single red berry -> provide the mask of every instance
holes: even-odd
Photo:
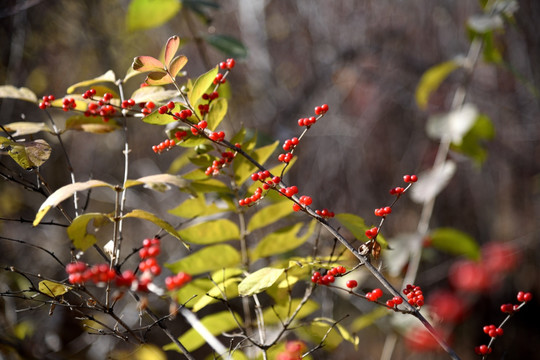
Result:
[[[372,291],[372,292],[375,296],[377,299],[381,297],[383,294],[382,290],[379,288],[377,288]]]
[[[403,178],[404,182],[408,183],[411,182],[411,176],[409,175],[404,175]]]
[[[293,210],[297,212],[298,211],[302,208],[301,207],[299,204],[295,203],[292,205]]]
[[[411,175],[410,177],[410,181],[414,183],[415,182],[417,182],[418,178],[416,175]]]

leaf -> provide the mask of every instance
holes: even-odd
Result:
[[[74,96],[75,103],[75,107],[69,109],[82,112],[86,111],[88,107],[88,103],[86,101],[80,100],[83,98],[78,99],[77,96]],[[51,106],[57,108],[63,108],[63,100],[67,98],[68,97],[64,98],[57,99],[51,103]],[[115,100],[114,98],[111,102]]]
[[[155,86],[158,85],[164,85],[173,83],[173,79],[170,77],[168,73],[156,72],[150,72],[145,80],[145,82],[149,85]]]
[[[43,131],[50,132],[48,133],[53,133],[52,129],[51,129],[43,122],[36,123],[34,122],[15,122],[8,124],[4,125],[5,129],[10,132],[15,132],[11,135],[14,137],[26,135],[33,134]]]
[[[453,161],[449,160],[435,168],[429,169],[419,174],[417,183],[411,188],[411,199],[418,203],[426,203],[438,195],[448,184],[456,170],[456,165]]]
[[[438,228],[431,232],[430,237],[432,246],[442,251],[455,255],[463,255],[472,260],[480,260],[480,248],[474,238],[463,232],[453,228]]]
[[[309,227],[302,236],[297,236],[304,224],[305,223],[298,223],[294,225],[285,227],[271,233],[264,237],[259,243],[251,255],[251,260],[254,261],[262,257],[268,257],[274,255],[283,253],[294,249],[298,247],[308,240],[315,228],[315,221],[311,221]]]
[[[441,139],[444,137],[448,137],[453,144],[460,145],[464,136],[473,126],[478,115],[478,110],[473,104],[466,104],[460,108],[443,115],[433,116],[429,118],[426,127],[428,136],[433,139]]]
[[[87,231],[88,224],[92,221],[104,223],[102,222],[105,220],[113,221],[106,215],[101,213],[88,213],[77,216],[69,226],[67,230],[68,237],[72,240],[74,247],[82,251],[85,251],[96,243],[97,240],[95,236]]]
[[[1,144],[0,149],[7,150],[11,158],[21,167],[27,171],[40,166],[49,159],[52,149],[48,143],[44,140],[38,139],[34,141],[24,142],[14,142],[4,137],[0,137],[0,142]]]
[[[128,31],[134,31],[154,28],[162,25],[174,17],[181,10],[181,2],[178,0],[161,0],[157,1],[153,0],[132,0],[128,8],[126,22]]]
[[[158,347],[154,345],[150,344],[142,344],[136,348],[134,352],[129,355],[129,358],[132,358],[134,360],[166,360],[167,358],[166,354]]]
[[[213,335],[220,335],[225,332],[232,330],[238,327],[238,323],[242,324],[241,317],[234,313],[232,314],[227,310],[204,317],[201,321],[202,325]],[[191,328],[178,338],[178,339],[186,348],[189,352],[196,350],[206,343],[206,340],[193,328]],[[173,343],[169,343],[162,348],[166,351],[172,350],[179,351],[178,347]],[[235,317],[239,322],[235,321]]]
[[[180,44],[180,40],[178,36],[174,36],[170,37],[167,42],[165,47],[164,58],[164,63],[167,68],[169,68],[170,63],[176,53],[178,49]]]
[[[206,221],[184,229],[179,232],[183,239],[191,243],[200,244],[211,244],[231,240],[236,240],[240,238],[240,234],[238,226],[228,219],[217,219],[219,220]]]
[[[247,228],[250,233],[255,230],[271,224],[277,221],[293,212],[292,206],[290,201],[280,201],[280,202],[267,206],[258,211],[251,218],[248,224]]]
[[[159,114],[159,112],[158,111],[154,111],[149,115],[143,118],[143,122],[155,125],[165,125],[177,121],[173,117],[167,114]],[[171,110],[173,113],[178,112],[180,111],[183,105],[183,104],[179,103],[175,103],[175,107]]]
[[[208,246],[174,263],[164,265],[173,272],[176,273],[183,271],[193,275],[199,274],[224,268],[232,267],[238,265],[241,260],[240,253],[230,245],[224,244],[220,244],[216,245]]]
[[[418,105],[420,109],[426,109],[430,94],[435,91],[448,76],[448,75],[461,66],[456,60],[451,60],[436,65],[428,69],[422,76],[416,90],[415,97]]]
[[[190,103],[194,106],[200,100],[202,96],[208,89],[212,85],[215,78],[218,72],[218,68],[217,66],[212,69],[198,77],[195,82],[192,89],[188,93],[188,99]]]
[[[233,163],[233,167],[235,175],[235,180],[239,183],[237,184],[242,184],[250,177],[253,172],[258,171],[258,168],[250,162],[250,161],[243,157],[237,157]],[[252,158],[260,164],[263,165],[271,155],[272,155],[279,144],[279,140],[271,144],[257,149],[253,151],[248,153]]]
[[[285,269],[281,269],[268,267],[265,267],[255,272],[250,274],[245,278],[238,284],[238,289],[239,295],[244,296],[249,296],[260,293],[268,288],[274,284],[280,277],[284,273]]]
[[[175,208],[168,211],[169,213],[179,217],[187,218],[188,219],[202,216],[206,216],[230,210],[227,208],[221,208],[217,206],[213,203],[207,205],[204,195],[200,195],[191,199],[185,200],[182,204]]]
[[[214,131],[221,122],[225,116],[227,112],[228,108],[228,104],[226,99],[222,98],[218,98],[211,103],[207,117],[208,129]]]
[[[482,144],[484,141],[492,139],[495,135],[495,129],[490,119],[487,115],[481,114],[476,119],[475,123],[469,131],[463,138],[462,144],[458,145],[452,144],[452,150],[459,152],[473,159],[477,165],[481,165],[487,158],[487,151]]]
[[[183,67],[187,64],[188,60],[187,56],[179,55],[173,59],[169,66],[169,72],[172,78],[175,78]]]
[[[202,193],[218,192],[222,192],[229,193],[230,191],[229,187],[221,181],[216,179],[210,178],[211,179],[194,181],[191,183],[191,187],[194,191]]]
[[[356,318],[353,322],[350,327],[352,332],[357,332],[365,328],[370,326],[375,323],[375,321],[383,317],[387,316],[391,314],[385,307],[377,307],[370,312],[360,316]]]
[[[284,304],[280,304],[276,305],[271,308],[264,309],[263,313],[264,323],[268,325],[279,324],[283,321],[287,321],[299,305],[302,299],[296,298]],[[318,303],[312,300],[308,300],[302,307],[299,311],[295,318],[296,322],[297,321],[308,316],[319,308]]]
[[[136,209],[126,214],[121,218],[131,218],[129,217],[137,218],[145,220],[152,222],[159,227],[166,231],[173,236],[182,242],[187,249],[191,249],[189,245],[185,243],[180,235],[174,228],[174,227],[167,222],[153,214],[140,209]]]
[[[205,41],[220,51],[227,56],[232,57],[239,59],[246,58],[248,53],[246,48],[240,41],[233,37],[225,35],[212,35],[204,37]]]
[[[114,190],[114,186],[102,181],[96,180],[91,180],[84,182],[79,182],[67,185],[60,188],[50,195],[46,200],[40,207],[33,222],[33,226],[37,226],[45,215],[52,207],[56,206],[66,199],[71,196],[76,192],[80,192],[91,188],[98,187],[108,187]]]
[[[67,90],[67,94],[70,94],[74,92],[76,88],[83,87],[88,87],[89,85],[93,85],[93,84],[106,82],[115,83],[116,79],[115,73],[111,70],[109,70],[104,74],[95,78],[88,80],[83,81],[70,86]]]
[[[359,337],[355,335],[350,334],[341,324],[337,323],[334,327],[332,331],[337,331],[342,338],[347,341],[353,344],[356,350],[359,343]],[[335,320],[328,318],[321,317],[313,319],[312,325],[315,324],[326,325],[328,328],[334,324]]]
[[[44,281],[39,282],[38,287],[39,291],[47,296],[55,298],[56,297],[64,294],[68,292],[70,289],[69,287],[63,284],[51,281],[46,280],[42,280]]]
[[[134,58],[132,65],[133,69],[140,72],[157,72],[166,73],[165,66],[161,61],[151,56],[139,56]]]
[[[109,133],[116,130],[120,128],[117,122],[113,120],[109,120],[108,122],[103,121],[101,117],[97,118],[78,115],[77,116],[73,116],[67,119],[65,126],[66,130],[71,130],[82,131],[90,133],[99,134]]]
[[[127,180],[124,185],[126,189],[130,187],[140,185],[144,185],[149,188],[153,188],[157,186],[167,184],[172,185],[181,189],[185,189],[189,186],[189,182],[181,177],[176,175],[168,174],[156,174],[143,177],[133,180]]]
[[[178,304],[185,304],[185,307],[192,308],[198,300],[206,294],[214,286],[210,280],[206,278],[198,278],[184,285],[179,289],[171,292],[171,297],[176,298]]]
[[[38,103],[38,99],[33,91],[25,87],[17,88],[11,85],[2,85],[0,88],[0,98],[8,98],[15,99],[32,102],[34,103]]]
[[[139,88],[132,93],[131,98],[138,104],[144,102],[152,101],[157,103],[161,102],[165,102],[176,96],[178,92],[175,90],[166,90],[162,87],[156,86],[144,86],[146,87]]]
[[[335,217],[344,227],[352,233],[354,237],[360,240],[360,241],[367,240],[365,233],[365,231],[371,228],[371,226],[367,226],[364,221],[364,219],[356,215],[348,213],[343,213],[339,214],[336,214]],[[377,234],[377,242],[384,248],[388,248],[388,243],[382,235],[383,234]]]
[[[228,279],[223,282],[219,283],[208,291],[207,294],[203,295],[193,306],[192,311],[197,312],[207,306],[218,301],[217,299],[224,299],[230,300],[239,296],[238,288],[238,284],[240,281],[242,279],[237,277]],[[225,293],[225,299],[223,296]]]

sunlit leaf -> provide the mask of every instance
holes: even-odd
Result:
[[[174,81],[173,80],[169,75],[168,73],[156,72],[153,72],[149,73],[145,81],[148,85],[156,86],[157,85],[163,85],[170,84]]]
[[[336,323],[332,331],[336,331],[343,339],[353,344],[356,350],[359,343],[359,337],[350,333],[340,323]],[[327,329],[334,324],[335,320],[328,318],[318,317],[320,318],[316,318],[312,321],[312,325],[315,324],[327,325]]]
[[[218,98],[211,103],[207,117],[208,129],[212,130],[212,131],[216,129],[226,115],[228,108],[228,104],[226,99],[222,98]]]
[[[194,280],[193,280],[183,286],[179,289],[171,292],[171,296],[177,300],[178,304],[185,304],[186,307],[191,308],[195,305],[198,300],[205,295],[208,291],[214,287],[213,283],[209,279],[205,278],[199,278]]]
[[[46,200],[40,207],[33,222],[34,226],[38,225],[47,212],[53,207],[56,206],[66,199],[73,195],[76,192],[80,192],[91,188],[98,187],[108,187],[114,190],[114,186],[102,181],[96,180],[91,180],[84,182],[79,182],[67,185],[60,188],[50,195]]]
[[[451,60],[436,65],[427,70],[422,76],[416,90],[415,96],[418,105],[421,109],[425,109],[427,106],[430,94],[435,91],[448,76],[448,75],[461,66],[456,60]]]
[[[200,310],[209,305],[218,301],[217,299],[225,299],[230,300],[239,296],[238,288],[238,284],[242,278],[236,278],[230,278],[222,282],[218,283],[204,295],[200,297],[197,302],[193,305],[192,311],[196,312]],[[225,297],[222,295],[225,294]]]
[[[188,249],[191,247],[186,243],[185,243],[180,235],[174,228],[174,227],[167,222],[153,214],[140,209],[136,209],[126,214],[122,218],[137,218],[149,221],[166,231],[173,236],[182,242],[185,247]]]
[[[170,163],[169,168],[168,170],[167,168],[167,173],[169,173],[173,174],[177,173],[185,166],[189,164],[189,158],[194,155],[194,150],[192,149],[187,149],[184,151]]]
[[[212,85],[215,78],[218,72],[218,68],[217,66],[212,69],[198,77],[196,81],[194,82],[193,87],[188,93],[188,99],[190,103],[194,105],[200,100],[202,96],[208,89]]]
[[[116,77],[114,72],[111,69],[104,74],[95,78],[76,83],[76,84],[70,86],[67,90],[67,94],[70,94],[74,92],[76,88],[83,87],[87,87],[98,83],[102,83],[106,82],[113,83],[116,81]]]
[[[249,274],[246,278],[242,280],[238,286],[238,291],[241,296],[249,296],[260,293],[268,288],[274,284],[284,272],[286,269],[282,269],[267,267],[260,269],[253,273]]]
[[[340,214],[336,214],[335,217],[344,227],[352,233],[354,237],[362,241],[367,239],[365,233],[365,231],[371,228],[373,226],[368,226],[365,224],[364,219],[356,215],[348,213],[342,213]],[[388,244],[382,234],[377,234],[377,242],[384,248],[388,248]]]
[[[94,221],[94,225],[97,223],[102,225],[103,220],[107,220],[112,221],[107,215],[100,213],[86,213],[76,217],[67,229],[68,237],[72,240],[74,247],[82,251],[86,250],[95,244],[97,240],[95,236],[87,231],[88,224],[92,221]]]
[[[377,307],[370,312],[362,315],[356,318],[351,325],[351,331],[357,332],[363,329],[372,325],[379,319],[383,317],[387,316],[391,314],[386,308],[382,307]]]
[[[279,324],[283,321],[287,321],[293,314],[293,313],[301,302],[301,299],[296,298],[291,300],[290,304],[288,303],[276,305],[271,308],[264,309],[263,313],[264,323],[270,325],[275,324]],[[297,321],[302,319],[308,316],[317,310],[319,307],[318,303],[312,300],[308,300],[301,308],[295,318]]]
[[[170,115],[166,114],[159,114],[159,112],[158,111],[154,111],[149,115],[143,118],[143,122],[155,125],[165,125],[176,121],[175,118]],[[183,104],[179,103],[175,103],[175,107],[170,111],[174,112],[172,113],[179,112],[183,106]]]
[[[150,101],[156,102],[156,103],[168,101],[179,93],[175,90],[166,90],[165,88],[157,86],[144,86],[146,87],[139,88],[132,93],[131,97],[137,104]]]
[[[10,132],[14,132],[11,135],[14,137],[37,133],[43,131],[53,133],[52,129],[51,129],[43,122],[37,122],[39,123],[31,122],[15,122],[8,124],[4,125],[5,129]]]
[[[429,201],[439,194],[448,184],[450,180],[453,176],[456,170],[456,165],[453,161],[449,160],[435,168],[432,168],[418,174],[418,180],[412,188],[411,195],[412,200],[418,203],[424,203]]]
[[[194,198],[185,200],[184,202],[177,207],[168,211],[169,213],[180,217],[187,218],[191,218],[210,215],[218,213],[230,210],[227,208],[221,208],[217,206],[213,203],[207,204],[204,196],[202,194]]]
[[[181,189],[187,188],[189,186],[189,182],[181,177],[176,175],[168,174],[156,174],[143,177],[133,180],[127,180],[124,185],[124,188],[128,188],[134,186],[140,185],[144,185],[149,188],[152,188],[157,185],[161,185],[165,184],[172,185]]]
[[[271,224],[288,215],[293,212],[292,206],[290,201],[282,201],[277,203],[269,205],[265,207],[258,211],[252,216],[248,224],[247,228],[250,232],[263,227]]]
[[[2,85],[0,88],[0,98],[8,98],[22,100],[37,103],[38,101],[37,97],[34,92],[27,88],[23,87],[17,88],[11,85]]]
[[[179,55],[173,59],[169,66],[169,72],[172,77],[175,78],[183,67],[187,64],[188,60],[188,58],[182,55]]]
[[[230,278],[236,277],[237,278],[244,273],[244,270],[238,267],[235,267],[231,268],[226,268],[220,269],[212,273],[211,276],[212,280],[217,283],[221,283]]]
[[[202,325],[213,335],[220,335],[225,332],[232,330],[238,327],[238,324],[233,317],[234,316],[240,324],[242,324],[241,317],[228,311],[223,311],[204,317],[201,321]],[[177,339],[185,346],[188,351],[194,351],[206,343],[206,340],[192,327]],[[180,351],[174,343],[169,343],[162,348],[167,351],[171,350],[176,351]]]
[[[209,36],[203,37],[207,42],[227,56],[235,58],[240,59],[247,57],[248,52],[246,47],[237,39],[231,36],[214,34]]]
[[[51,281],[46,280],[42,280],[44,281],[39,282],[38,287],[39,291],[48,296],[54,298],[58,296],[62,295],[68,292],[70,289],[69,287],[63,284]]]
[[[160,26],[162,25],[171,19],[178,13],[181,8],[181,1],[177,0],[161,0],[157,1],[153,0],[132,0],[128,7],[126,23],[129,31],[134,31],[148,29]]]
[[[473,237],[463,232],[453,228],[438,228],[431,232],[430,236],[431,244],[434,247],[442,251],[455,255],[462,255],[474,260],[478,260],[480,257],[480,247]]]
[[[178,36],[177,37],[176,35],[169,38],[166,44],[164,54],[164,63],[168,68],[171,61],[176,53],[178,49],[180,44],[180,40]]]
[[[257,245],[251,256],[252,261],[262,257],[266,257],[286,252],[295,249],[308,240],[315,228],[315,221],[311,221],[308,229],[300,236],[298,236],[305,223],[299,223],[279,229],[265,236]]]
[[[48,143],[44,140],[38,139],[34,141],[22,142],[15,142],[3,137],[0,137],[0,149],[6,150],[11,158],[21,167],[27,171],[40,166],[49,159],[52,149]]]
[[[217,219],[219,220],[206,221],[181,230],[179,232],[182,238],[186,241],[197,244],[211,244],[231,240],[235,240],[239,239],[240,235],[239,229],[237,225],[228,219]]]
[[[134,360],[166,360],[167,358],[165,352],[158,347],[154,345],[150,344],[142,344],[135,349],[135,351],[130,354],[129,353],[129,357]]]
[[[226,192],[226,193],[230,192],[230,188],[220,180],[209,178],[211,179],[193,181],[191,184],[191,188],[195,190],[194,191],[203,193],[218,192]]]
[[[134,58],[132,66],[133,69],[140,72],[158,72],[165,73],[165,67],[163,63],[157,59],[151,56],[139,56]]]
[[[473,126],[478,115],[478,110],[473,104],[466,104],[460,108],[443,115],[432,116],[428,120],[426,127],[428,136],[434,139],[441,139],[444,137],[448,137],[453,144],[460,145],[464,136],[471,128]]]
[[[240,254],[236,249],[229,245],[225,244],[220,244],[216,245],[205,247],[190,255],[174,263],[164,265],[174,273],[182,271],[186,272],[192,275],[196,275],[207,272],[235,266],[239,264],[241,260]]]
[[[106,122],[100,117],[99,118],[82,116],[83,115],[77,115],[73,116],[66,120],[65,126],[66,130],[74,130],[97,134],[102,134],[111,132],[116,130],[120,128],[117,122],[112,119]]]

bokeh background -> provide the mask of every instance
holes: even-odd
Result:
[[[168,37],[177,33],[184,42],[181,52],[188,57],[187,74],[193,78],[228,57],[197,38],[213,34],[225,34],[237,38],[248,49],[248,57],[239,60],[229,79],[232,97],[224,127],[229,133],[243,126],[257,130],[263,141],[282,140],[298,135],[297,119],[312,113],[314,105],[329,104],[331,111],[308,135],[298,152],[299,160],[289,175],[288,182],[298,184],[322,207],[372,218],[372,210],[389,200],[388,190],[400,182],[403,174],[416,173],[431,167],[439,144],[426,136],[425,124],[430,115],[448,111],[457,86],[467,81],[467,101],[474,104],[493,121],[496,137],[487,143],[488,158],[480,167],[466,157],[453,153],[449,156],[458,163],[457,172],[436,202],[430,227],[454,227],[473,236],[480,245],[496,242],[510,244],[516,264],[493,288],[467,299],[472,306],[455,331],[454,347],[463,359],[474,359],[473,347],[487,341],[480,327],[501,321],[500,304],[514,301],[516,290],[525,289],[540,297],[538,272],[540,229],[540,115],[539,108],[540,70],[540,3],[535,0],[519,0],[514,18],[495,37],[496,45],[502,52],[504,62],[496,66],[480,60],[470,80],[458,72],[450,76],[433,95],[427,110],[419,110],[413,94],[422,75],[430,66],[466,54],[470,43],[465,26],[470,17],[483,12],[477,1],[384,0],[300,1],[248,0],[215,2],[219,7],[204,7],[204,16],[184,9],[159,28],[130,32],[126,26],[127,0],[68,1],[64,0],[4,0],[0,5],[0,84],[28,87],[39,96],[49,94],[62,96],[69,85],[114,70],[119,77],[123,76],[136,55],[157,55]],[[61,310],[49,317],[44,310],[16,312],[22,306],[12,299],[1,298],[0,333],[19,322],[39,319],[36,331],[26,342],[28,354],[38,358],[99,358],[117,346],[117,342],[79,336],[82,330]],[[122,182],[122,135],[118,132],[105,135],[69,132],[64,137],[78,179],[98,178],[113,183]],[[509,323],[504,336],[496,342],[494,358],[519,359],[540,358],[533,339],[540,338],[538,304],[536,300]],[[160,129],[138,121],[130,124],[131,159],[130,178],[166,171],[177,154],[170,152],[157,157],[150,148],[165,138]],[[31,224],[3,221],[0,225],[2,236],[41,244],[65,259],[69,257],[64,229],[44,226],[34,229]],[[1,241],[0,264],[61,279],[64,271],[38,251],[9,242]],[[32,219],[44,198],[4,180],[0,181],[0,211],[3,218]],[[322,351],[313,357],[379,359],[387,330],[381,326],[362,330],[359,351],[345,345],[331,355]],[[447,286],[447,273],[456,258],[429,250],[417,278],[429,298],[429,290]],[[405,198],[396,209],[397,215],[384,225],[387,238],[416,230],[422,207]],[[0,122],[4,124],[20,120],[45,121],[44,113],[22,101],[0,100]],[[145,209],[168,216],[165,211],[179,204],[179,200],[168,193],[138,192],[128,197],[128,208],[144,203]],[[70,180],[62,154],[57,150],[41,172],[54,189]],[[445,358],[443,353],[416,354],[399,339],[394,359]],[[95,191],[91,208],[100,211],[111,211],[112,198],[105,192]],[[133,237],[132,246],[136,247],[142,230],[151,235],[151,229],[126,229],[126,238]],[[4,271],[0,275],[2,292],[17,281]],[[15,168],[9,156],[2,156],[2,173]],[[126,86],[128,94],[139,86],[142,76]],[[88,343],[101,341],[101,351]],[[324,305],[331,309],[340,299]],[[24,173],[23,177],[30,180],[36,175]],[[45,137],[54,145],[55,138]]]

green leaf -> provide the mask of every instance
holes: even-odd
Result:
[[[234,268],[226,268],[220,269],[212,273],[211,276],[212,280],[217,283],[221,283],[227,279],[231,278],[236,277],[243,274],[244,270],[240,268],[236,267],[232,267]]]
[[[250,233],[255,230],[271,224],[279,220],[293,212],[291,201],[286,201],[281,201],[277,203],[267,206],[258,211],[252,216],[248,224],[247,228]]]
[[[154,111],[149,115],[143,118],[143,122],[155,125],[165,125],[176,121],[175,118],[170,115],[166,114],[159,114],[159,112],[158,111]],[[175,103],[175,107],[171,110],[173,113],[178,112],[185,106],[181,103]]]
[[[188,249],[191,247],[186,243],[185,243],[180,235],[174,228],[172,225],[153,214],[149,212],[140,209],[136,209],[126,214],[121,218],[137,218],[149,221],[166,231],[173,236],[182,242],[184,246]]]
[[[343,213],[339,214],[336,214],[335,217],[344,227],[352,233],[354,237],[360,240],[360,241],[367,240],[365,233],[365,231],[371,228],[371,226],[367,226],[364,221],[364,219],[356,215],[348,213]],[[384,248],[388,248],[388,244],[382,234],[378,234],[377,238],[377,242]]]
[[[213,203],[207,205],[204,195],[200,195],[191,199],[185,200],[182,204],[175,208],[168,211],[169,213],[179,217],[188,218],[186,219],[197,217],[210,215],[230,210],[227,208],[220,208]]]
[[[430,94],[435,91],[448,76],[448,75],[461,66],[456,60],[450,60],[434,66],[429,69],[423,74],[417,87],[415,95],[418,106],[422,109],[426,109]]]
[[[189,164],[189,158],[194,155],[194,150],[192,149],[186,149],[186,150],[182,152],[182,154],[175,158],[171,163],[167,172],[173,174],[178,172],[185,166]]]
[[[96,180],[90,180],[85,182],[79,182],[67,185],[60,188],[50,195],[46,200],[40,207],[33,222],[33,226],[37,226],[49,210],[71,196],[76,192],[80,192],[91,188],[98,187],[108,187],[114,190],[114,186],[102,181]]]
[[[233,167],[235,175],[235,179],[238,184],[242,184],[250,177],[253,172],[258,171],[258,168],[250,162],[250,161],[243,157],[237,157],[233,163]],[[263,165],[271,155],[272,155],[279,144],[279,140],[271,144],[257,149],[251,152],[245,150],[252,158],[260,164]]]
[[[238,286],[238,291],[241,296],[249,296],[260,293],[268,288],[274,284],[280,277],[284,273],[285,269],[281,269],[268,267],[265,267],[253,273],[249,274],[246,278],[242,280]]]
[[[48,143],[44,140],[38,139],[34,141],[24,142],[15,142],[3,137],[0,137],[0,150],[6,150],[11,158],[21,167],[26,170],[30,170],[40,166],[49,159],[52,149]]]
[[[483,145],[484,141],[493,139],[495,135],[495,129],[490,119],[487,115],[481,114],[476,118],[476,120],[474,124],[467,134],[463,138],[461,145],[452,144],[451,146],[452,150],[459,152],[473,159],[477,165],[481,165],[487,158],[487,151]]]
[[[77,115],[71,117],[66,120],[65,126],[66,130],[72,130],[88,132],[88,133],[101,134],[108,133],[116,130],[120,128],[120,127],[116,121],[112,120],[105,122],[101,117],[97,118],[92,117],[88,117],[81,115]]]
[[[391,314],[386,307],[377,307],[370,312],[362,315],[356,318],[351,325],[350,329],[354,332],[357,332],[363,329],[372,325],[379,319],[383,317],[387,316]]]
[[[103,223],[104,219],[105,220],[113,221],[107,215],[100,213],[88,213],[77,216],[67,229],[68,237],[72,240],[74,247],[82,251],[85,251],[96,243],[97,240],[95,236],[87,231],[88,224],[92,221],[94,221],[94,225],[96,224],[95,220],[98,220],[98,223]]]
[[[144,344],[137,347],[133,352],[128,355],[128,357],[134,360],[167,360],[167,356],[160,348],[154,345],[148,344]],[[111,358],[115,358],[114,356]]]
[[[228,311],[223,311],[218,313],[206,316],[201,321],[202,325],[211,333],[214,335],[220,335],[225,332],[232,330],[238,327],[238,323],[242,324],[241,318],[236,314],[232,314]],[[189,352],[196,350],[206,343],[206,340],[193,328],[191,328],[180,337],[178,339],[186,348]],[[179,351],[178,347],[173,342],[162,347],[166,351],[172,350],[175,351]],[[239,322],[235,321],[235,317]]]
[[[239,229],[237,225],[228,219],[217,219],[219,220],[206,221],[184,229],[179,232],[183,239],[191,243],[200,244],[212,244],[226,241],[239,239],[240,235]]]
[[[240,253],[230,245],[224,244],[217,244],[219,245],[208,246],[174,263],[164,265],[173,272],[176,273],[183,271],[193,275],[199,274],[224,268],[232,267],[238,265],[241,260]]]
[[[175,57],[170,64],[169,71],[171,77],[175,78],[183,67],[187,64],[188,60],[187,56],[180,55],[176,57]]]
[[[191,281],[183,286],[179,289],[171,292],[171,296],[176,299],[178,304],[185,304],[185,307],[192,308],[198,300],[206,294],[214,286],[210,280],[205,278],[200,278]]]
[[[153,0],[132,0],[128,8],[127,16],[126,20],[128,31],[134,31],[154,28],[162,25],[174,17],[181,10],[181,2],[178,0],[161,0],[157,1]]]
[[[199,77],[195,82],[192,89],[188,93],[188,99],[191,104],[194,105],[200,100],[202,96],[208,89],[212,85],[215,78],[218,72],[218,66],[215,67]]]
[[[235,277],[237,278],[229,278],[223,282],[219,283],[211,289],[196,302],[193,307],[191,311],[197,312],[207,306],[218,301],[217,299],[224,299],[230,300],[234,298],[238,297],[239,293],[238,288],[238,284],[242,278]],[[223,296],[225,293],[225,299]]]
[[[232,57],[239,59],[247,58],[247,49],[240,41],[233,37],[225,35],[212,35],[204,37],[205,41],[227,56]]]
[[[313,232],[315,227],[315,221],[311,221],[309,227],[302,236],[297,236],[304,224],[305,223],[298,223],[294,225],[285,227],[271,233],[264,237],[259,243],[251,255],[251,260],[254,261],[262,257],[266,257],[286,252],[294,249],[306,242]]]
[[[337,323],[328,334],[324,341],[324,345],[329,351],[335,348],[344,340],[351,342],[356,348],[359,343],[359,337],[355,335],[351,335],[342,325]],[[305,334],[315,343],[320,342],[335,322],[335,320],[327,318],[316,318],[311,322],[310,326],[301,329],[301,333]]]
[[[210,130],[214,131],[221,122],[225,116],[227,112],[228,108],[228,104],[226,99],[222,98],[218,98],[211,103],[207,117],[208,127]]]
[[[11,135],[14,137],[28,135],[37,133],[43,131],[53,133],[52,129],[51,129],[43,122],[36,123],[34,122],[15,122],[8,124],[4,125],[4,128],[9,132],[13,132]]]
[[[32,102],[34,103],[38,103],[38,99],[34,92],[27,88],[23,87],[17,88],[11,85],[2,85],[0,88],[0,98],[8,98],[15,99]]]
[[[189,187],[189,182],[181,177],[179,176],[168,174],[156,174],[154,175],[147,176],[134,180],[127,180],[124,185],[126,189],[130,187],[140,185],[144,185],[148,188],[160,190],[162,185],[171,185],[177,187],[181,189],[185,189]]]
[[[430,236],[432,246],[442,251],[455,255],[463,255],[473,260],[480,260],[480,248],[476,241],[470,235],[453,228],[438,228],[433,231]]]
[[[104,74],[95,78],[76,83],[76,84],[70,86],[67,90],[67,94],[70,94],[74,92],[77,88],[82,87],[87,87],[94,84],[107,82],[111,83],[115,83],[116,79],[115,73],[111,70],[109,70]]]
[[[58,296],[62,295],[68,292],[70,289],[69,287],[63,284],[51,281],[46,280],[42,280],[44,281],[39,282],[38,287],[39,291],[48,296],[54,298]]]
[[[263,312],[264,323],[267,325],[279,324],[283,321],[287,321],[299,305],[302,299],[292,299],[290,303],[280,304],[276,305],[271,308],[266,308]],[[312,300],[308,300],[302,307],[299,311],[294,320],[299,320],[308,316],[312,313],[316,311],[319,307],[318,303]]]
[[[230,188],[220,180],[210,178],[205,180],[199,180],[191,182],[191,187],[194,191],[203,193],[218,192],[223,192],[228,193],[230,192]]]
[[[164,63],[166,66],[168,68],[178,49],[180,44],[180,40],[178,36],[177,37],[176,35],[169,38],[166,44],[164,54]]]

